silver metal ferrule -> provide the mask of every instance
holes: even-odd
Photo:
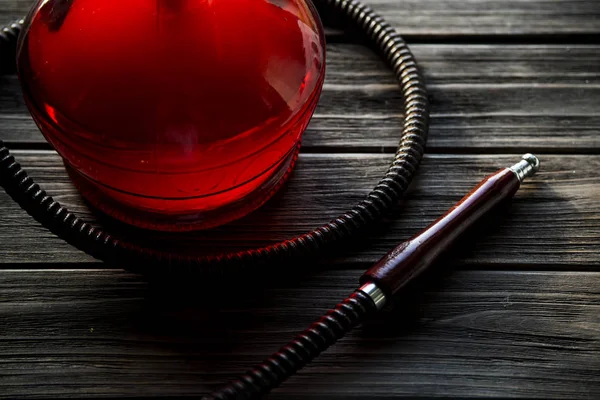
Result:
[[[514,172],[518,178],[521,183],[525,178],[533,176],[540,168],[540,162],[538,158],[532,154],[528,153],[523,155],[521,161],[509,168]]]
[[[377,309],[377,310],[381,310],[385,305],[387,303],[387,299],[383,291],[374,283],[368,282],[362,286],[359,290],[371,298]]]

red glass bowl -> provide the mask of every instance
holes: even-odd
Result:
[[[72,180],[91,204],[119,220],[145,228],[165,230],[184,230],[208,228],[244,216],[264,203],[284,182],[295,163],[302,135],[312,116],[321,92],[325,71],[325,43],[322,25],[310,1],[289,0],[38,0],[28,17],[18,48],[18,70],[26,102],[35,121],[45,137],[62,157]]]

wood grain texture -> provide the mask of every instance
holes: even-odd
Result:
[[[523,46],[479,45],[416,45],[411,47],[425,73],[432,103],[432,118],[428,150],[436,152],[521,152],[528,151],[600,153],[600,118],[597,112],[600,107],[600,46],[588,45]],[[304,141],[305,151],[394,151],[402,124],[401,97],[393,77],[382,61],[368,49],[359,45],[333,44],[329,46],[327,78],[323,94]],[[24,104],[16,76],[0,77],[0,137],[14,147],[47,147],[46,143],[33,122]]]
[[[402,34],[423,36],[432,35],[446,36],[467,35],[493,35],[497,36],[508,35],[547,35],[554,36],[562,34],[597,34],[600,14],[600,3],[594,0],[456,0],[444,2],[435,0],[362,0],[386,18],[388,22]]]
[[[472,264],[540,266],[598,266],[600,243],[600,156],[539,155],[543,165],[539,175],[525,182],[509,210],[472,243],[466,243],[467,250],[459,257],[461,263]],[[271,202],[252,215],[236,223],[210,231],[194,234],[149,237],[120,225],[111,225],[112,231],[147,243],[168,243],[168,248],[204,254],[264,245],[313,229],[335,217],[362,199],[382,176],[391,160],[390,154],[301,154],[300,160],[287,186]],[[499,168],[510,166],[520,159],[520,155],[471,156],[435,155],[427,156],[412,187],[387,223],[369,235],[362,243],[348,246],[345,256],[330,261],[353,263],[371,263],[401,242],[419,231],[441,215],[482,179]],[[49,234],[1,192],[0,197],[0,264],[21,263],[68,263],[89,261],[88,257]],[[68,179],[58,156],[51,151],[19,151],[15,153],[32,176],[58,200],[90,220],[94,218]]]
[[[0,0],[0,24],[5,24],[18,19],[24,17],[34,2],[34,0]]]
[[[562,34],[596,34],[598,30],[598,18],[600,18],[600,4],[594,0],[467,0],[444,2],[437,0],[364,0],[362,1],[382,15],[402,34],[421,37],[426,36],[440,36],[445,37],[471,35],[546,35],[552,37]],[[9,21],[23,16],[34,0],[0,0],[0,21]]]
[[[249,288],[230,298],[216,287],[191,296],[143,283],[138,277],[118,271],[95,270],[87,271],[3,271],[0,275],[0,361],[0,398],[113,397],[199,395],[252,366],[354,290],[359,272],[348,270],[323,273],[301,279],[292,279],[261,290]],[[461,271],[420,286],[423,295],[411,295],[393,311],[388,311],[349,335],[269,397],[275,399],[338,398],[468,397],[597,399],[600,395],[597,371],[600,366],[600,274],[593,272],[535,272]]]

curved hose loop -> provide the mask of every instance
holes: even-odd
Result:
[[[144,247],[115,238],[107,232],[84,221],[56,201],[34,182],[16,161],[4,144],[0,140],[0,183],[15,201],[41,224],[72,245],[98,259],[109,262],[117,262],[121,265],[143,265],[139,272],[149,273],[166,272],[181,274],[220,275],[231,272],[237,273],[250,266],[255,267],[282,262],[308,255],[347,238],[373,223],[391,209],[408,187],[418,167],[424,152],[428,129],[429,106],[425,86],[414,58],[404,41],[383,19],[366,6],[355,0],[316,0],[318,11],[335,14],[367,38],[371,46],[381,54],[393,70],[400,84],[404,103],[404,122],[399,145],[391,166],[376,187],[360,202],[347,212],[318,228],[295,238],[262,248],[213,256],[200,257],[166,252]],[[17,37],[23,25],[22,20],[3,28],[0,34],[0,55],[14,54]]]
[[[257,267],[265,264],[278,262],[312,253],[338,242],[358,232],[388,212],[406,190],[418,167],[424,152],[428,129],[429,107],[426,90],[415,60],[405,42],[380,16],[356,0],[315,0],[317,7],[321,13],[329,12],[342,20],[367,38],[371,46],[380,53],[393,70],[400,84],[404,101],[404,122],[400,142],[392,163],[385,175],[367,197],[347,212],[326,224],[297,238],[259,249],[208,257],[196,257],[164,252],[142,247],[114,238],[108,233],[85,222],[54,200],[30,178],[10,153],[7,147],[0,140],[0,184],[12,198],[41,224],[74,246],[101,260],[113,261],[136,260],[130,265],[144,265],[142,273],[169,272],[200,274],[204,276],[234,272],[249,266]],[[359,289],[353,294],[266,360],[205,399],[212,400],[254,399],[278,386],[334,343],[376,310],[373,300]],[[1,72],[5,73],[13,66],[17,38],[23,26],[22,20],[0,29]]]

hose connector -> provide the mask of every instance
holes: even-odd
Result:
[[[540,162],[538,158],[534,155],[530,153],[526,153],[528,154],[523,155],[521,161],[509,168],[514,172],[521,183],[524,179],[532,176],[537,173],[540,167]]]
[[[387,298],[385,294],[375,283],[371,282],[367,282],[358,289],[370,298],[373,302],[377,310],[380,310],[384,308],[387,302]]]

